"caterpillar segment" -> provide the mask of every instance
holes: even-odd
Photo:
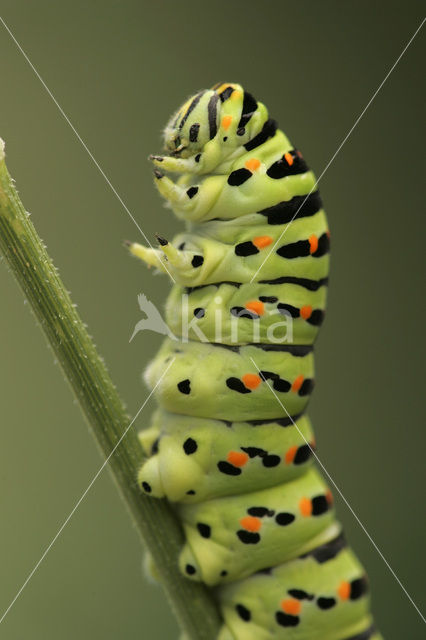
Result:
[[[236,83],[221,83],[192,97],[173,115],[164,132],[165,154],[152,156],[155,184],[178,218],[185,220],[186,230],[170,240],[159,235],[157,250],[131,243],[129,251],[147,264],[172,275],[175,281],[166,304],[166,321],[175,339],[167,338],[144,374],[146,383],[154,392],[159,405],[150,427],[138,436],[148,457],[137,478],[144,493],[173,502],[187,538],[179,559],[180,570],[190,579],[202,581],[213,588],[225,622],[217,640],[382,640],[369,611],[368,582],[363,568],[347,546],[334,512],[332,493],[315,466],[315,440],[306,410],[314,384],[313,345],[324,317],[328,282],[330,247],[328,225],[314,177],[301,153],[292,145],[262,104]]]

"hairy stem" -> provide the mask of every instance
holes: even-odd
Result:
[[[5,164],[4,155],[4,143],[0,138],[0,249],[30,304],[60,363],[104,456],[108,458],[130,423],[124,405],[109,375],[103,360],[98,353],[61,279],[19,198]],[[143,453],[133,427],[129,429],[108,462],[119,490],[132,515],[137,528],[154,560],[158,574],[182,629],[190,640],[213,640],[217,635],[220,623],[219,614],[210,592],[203,585],[192,582],[181,576],[177,567],[177,557],[183,542],[182,531],[170,507],[165,501],[151,499],[142,494],[136,483],[136,473],[143,459]]]

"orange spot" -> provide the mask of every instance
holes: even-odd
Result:
[[[327,229],[326,234],[328,238],[329,240],[330,238],[330,234],[331,236],[329,229],[328,231]]]
[[[264,314],[264,303],[260,301],[256,300],[255,301],[251,301],[247,303],[246,302],[245,308],[255,313],[260,316]]]
[[[231,94],[230,99],[236,101],[234,100],[238,100],[242,96],[242,92],[238,90],[233,90],[235,91]]]
[[[291,464],[293,461],[297,452],[298,447],[294,445],[295,446],[291,446],[287,451],[285,455],[285,460],[286,464]]]
[[[306,306],[302,306],[300,310],[300,314],[303,319],[306,320],[311,316],[312,312],[312,306],[308,305],[304,305]]]
[[[229,115],[225,115],[222,119],[222,125],[223,129],[227,130],[231,124],[232,120],[232,116]]]
[[[310,516],[312,513],[312,501],[308,498],[304,497],[300,500],[299,504],[299,508],[302,515],[306,517]]]
[[[255,532],[259,531],[262,525],[262,523],[260,519],[252,516],[246,516],[240,520],[240,525],[245,529],[251,532]]]
[[[260,377],[258,375],[250,373],[248,373],[243,375],[241,379],[246,387],[250,389],[255,389],[259,386],[262,381]]]
[[[303,158],[303,157],[300,151],[298,149],[296,152],[299,158]]]
[[[299,375],[294,381],[292,385],[291,390],[294,392],[298,392],[301,387],[304,380],[304,376],[303,375]]]
[[[350,584],[350,583],[346,581],[342,581],[339,586],[337,590],[339,596],[342,600],[346,600],[349,598],[351,589]]]
[[[255,158],[251,158],[245,162],[245,167],[252,172],[256,171],[260,166],[260,164],[261,164],[259,160]]]
[[[291,154],[290,153],[286,153],[285,152],[284,157],[290,167],[293,164],[294,160]]]
[[[286,599],[281,601],[281,607],[285,613],[292,615],[297,615],[300,613],[301,609],[301,604],[298,600],[290,598],[291,599]]]
[[[234,451],[230,451],[228,454],[227,459],[228,462],[237,467],[243,467],[247,462],[249,458],[248,454],[247,454],[243,452]]]
[[[318,239],[316,235],[314,234],[312,234],[309,238],[310,248],[310,252],[311,254],[315,253],[318,248]]]
[[[329,490],[328,489],[325,495],[326,499],[329,504],[332,504],[334,500],[333,497],[332,492]]]
[[[255,237],[252,241],[255,246],[259,249],[263,249],[269,245],[273,242],[273,238],[269,236],[257,236],[259,237]]]

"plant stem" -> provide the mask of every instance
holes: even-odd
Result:
[[[98,353],[61,279],[20,200],[7,170],[4,158],[4,143],[0,138],[0,249],[14,274],[59,361],[105,458],[109,456],[131,422],[123,403],[109,375],[103,360]],[[137,471],[143,459],[143,452],[134,430],[131,427],[108,462],[119,490],[133,517],[137,528],[153,558],[159,577],[182,629],[190,640],[213,640],[217,636],[220,620],[212,595],[204,585],[189,581],[180,574],[177,565],[177,557],[183,543],[183,534],[171,508],[166,501],[153,499],[142,494],[136,483]]]

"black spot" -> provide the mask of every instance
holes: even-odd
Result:
[[[190,455],[196,452],[198,447],[197,443],[194,439],[189,437],[190,438],[187,438],[183,444],[183,449],[186,455]]]
[[[226,570],[222,570],[220,574],[221,577],[224,577],[228,575],[228,572]]]
[[[219,95],[219,97],[222,103],[228,99],[230,97],[234,90],[233,87],[229,86],[228,85]]]
[[[252,516],[261,518],[266,516],[271,517],[274,515],[275,511],[273,510],[269,510],[268,508],[264,507],[249,507],[251,508],[247,509],[247,513]]]
[[[179,250],[183,250],[185,247],[185,242],[181,242],[183,243],[179,244],[178,249]]]
[[[320,326],[322,323],[325,315],[323,311],[318,309],[314,310],[311,315],[307,320],[308,323],[314,326]]]
[[[279,625],[286,627],[294,627],[298,625],[299,623],[299,617],[290,615],[280,611],[276,613],[276,619]]]
[[[317,600],[317,604],[319,608],[323,610],[327,610],[335,606],[336,604],[336,599],[332,597],[329,598],[325,597],[319,597]]]
[[[156,178],[160,180],[160,179],[164,177],[164,173],[157,169],[154,169],[154,172],[153,172]]]
[[[289,153],[294,161],[290,164],[288,163],[284,154],[281,158],[270,166],[266,172],[269,177],[273,179],[280,179],[292,175],[297,175],[305,172],[309,170],[307,165],[303,158],[298,153],[296,150],[291,150]]]
[[[301,445],[297,450],[293,462],[296,465],[302,464],[308,460],[310,458],[311,454],[311,449],[309,445]]]
[[[263,370],[258,372],[263,381],[267,381],[269,379],[273,380],[277,380],[279,377],[279,375],[273,372],[265,371]]]
[[[203,256],[199,255],[195,255],[192,259],[191,263],[194,268],[196,268],[202,265],[204,261],[204,260]]]
[[[290,524],[295,520],[295,516],[293,514],[286,512],[282,512],[277,514],[275,518],[276,523],[281,526],[286,526]]]
[[[198,191],[198,187],[190,187],[186,192],[187,196],[191,199],[196,195]]]
[[[200,163],[199,162],[201,158],[201,153],[200,153],[196,155],[194,159],[196,163]]]
[[[217,464],[219,471],[225,474],[233,476],[237,476],[241,474],[242,472],[240,468],[236,467],[228,462],[226,461],[219,461]]]
[[[244,544],[257,544],[260,540],[260,536],[258,533],[246,531],[247,530],[240,530],[236,532],[238,537]]]
[[[257,102],[253,96],[249,92],[245,91],[244,94],[242,109],[241,117],[239,122],[238,127],[244,127],[251,118],[254,113],[258,107]]]
[[[278,301],[278,298],[274,296],[259,296],[259,300],[265,303],[274,303]]]
[[[270,119],[264,124],[260,133],[258,134],[247,143],[244,146],[247,151],[250,151],[259,146],[275,135],[278,126],[276,121]]]
[[[177,384],[177,386],[180,392],[187,395],[190,394],[190,381],[189,379],[185,379]]]
[[[300,396],[304,396],[308,395],[313,391],[314,385],[314,380],[309,378],[306,378],[303,382],[298,392],[299,397]]]
[[[191,125],[189,133],[189,138],[190,142],[196,142],[197,140],[200,127],[200,125],[199,123],[195,123]]]
[[[251,320],[256,319],[260,317],[259,315],[244,307],[236,307],[231,307],[230,311],[233,316],[238,318],[242,318],[251,319]]]
[[[258,212],[258,213],[267,217],[268,224],[273,225],[277,225],[286,224],[292,221],[295,217],[300,218],[314,216],[322,207],[322,201],[318,191],[308,195],[296,196],[287,201],[283,201],[271,207],[266,208]]]
[[[142,482],[142,487],[146,493],[151,493],[152,489],[150,485],[145,481]]]
[[[310,244],[308,240],[301,240],[296,242],[287,244],[280,247],[276,250],[277,254],[282,257],[288,259],[292,259],[300,257],[305,257],[310,255]]]
[[[205,309],[203,308],[196,308],[193,313],[195,317],[196,317],[199,319],[203,318],[205,315]]]
[[[241,619],[247,622],[250,621],[251,617],[251,612],[246,607],[241,604],[237,604],[235,607],[237,613]]]
[[[194,495],[197,493],[193,490],[189,490],[185,493],[188,495]]]
[[[291,384],[287,381],[283,379],[279,378],[273,381],[273,388],[277,391],[285,393],[288,392],[291,388]]]
[[[159,444],[160,438],[156,438],[152,445],[151,450],[151,455],[155,455],[158,453],[159,449]]]
[[[327,500],[325,495],[315,496],[312,500],[312,515],[317,516],[321,515],[329,510],[329,504]]]
[[[211,534],[211,528],[209,525],[202,523],[197,523],[197,528],[201,536],[205,538],[210,538]]]
[[[297,589],[290,589],[289,591],[288,589],[288,594],[295,598],[299,600],[305,600],[305,599],[309,600],[313,600],[314,596],[310,594],[309,594],[303,590]]]
[[[193,565],[187,564],[185,568],[186,573],[189,575],[193,575],[196,573],[196,569]]]
[[[327,233],[323,233],[318,240],[318,247],[316,251],[312,254],[315,257],[320,257],[328,253],[330,249],[330,243],[329,238]]]
[[[300,314],[299,308],[296,307],[292,305],[284,303],[280,303],[276,306],[278,310],[281,315],[289,315],[293,318],[297,318],[301,315]]]
[[[368,591],[368,585],[366,577],[362,577],[352,581],[350,584],[351,586],[350,599],[353,600],[359,599],[361,597]]]
[[[275,467],[280,463],[281,459],[278,455],[269,454],[263,458],[263,465],[268,468]]]
[[[259,250],[252,242],[248,241],[246,242],[240,243],[235,246],[235,254],[239,256],[246,256],[253,255],[259,253]]]
[[[229,137],[225,136],[223,138],[223,142],[226,142],[228,138]]]
[[[239,186],[248,180],[252,176],[252,172],[245,168],[241,168],[232,172],[229,176],[227,181],[230,186]]]
[[[226,380],[226,384],[230,389],[238,392],[242,394],[244,394],[251,393],[250,389],[247,389],[243,383],[239,378],[233,377],[231,377]]]
[[[241,448],[244,452],[248,454],[251,459],[257,456],[262,457],[264,457],[267,453],[264,449],[256,447],[241,447]]]

